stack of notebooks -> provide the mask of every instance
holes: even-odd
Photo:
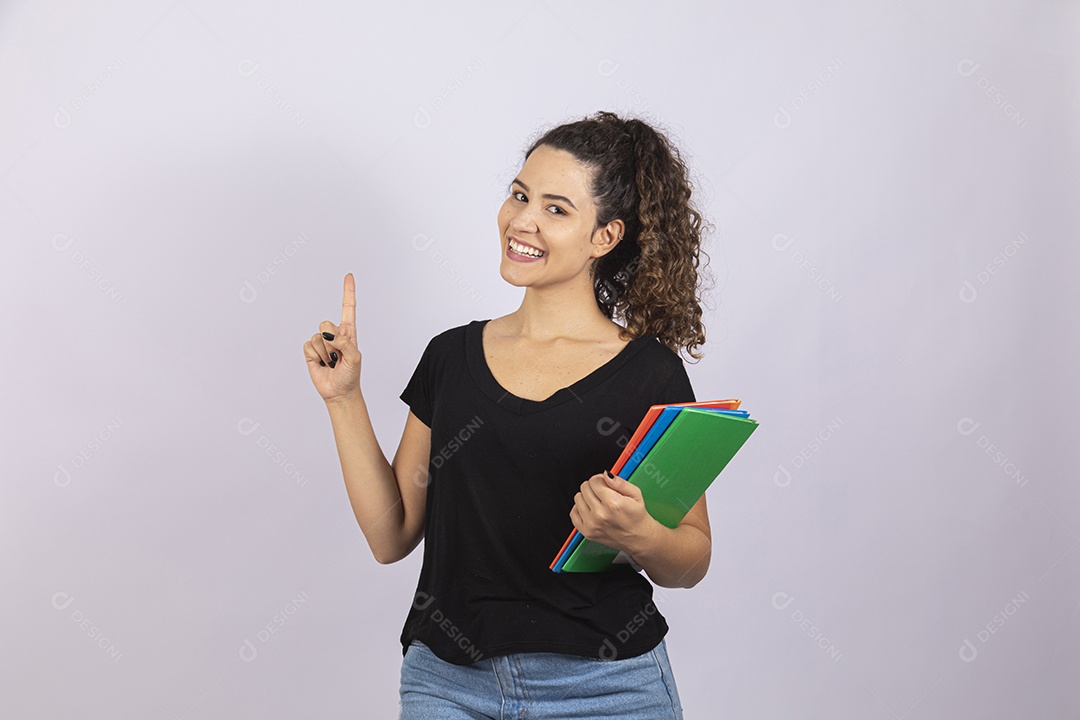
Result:
[[[740,399],[710,401],[651,406],[610,472],[639,487],[647,510],[652,517],[669,528],[675,528],[758,426],[746,411],[739,409]],[[555,572],[596,572],[608,569],[619,552],[612,548],[586,539],[575,528],[549,567]]]

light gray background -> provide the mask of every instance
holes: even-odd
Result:
[[[384,451],[392,458],[408,409],[398,398],[429,337],[447,328],[514,310],[522,292],[501,281],[495,213],[529,139],[545,127],[605,108],[658,121],[685,148],[715,232],[707,245],[717,286],[708,301],[706,359],[687,367],[699,399],[738,396],[762,426],[709,495],[715,549],[709,575],[693,590],[657,590],[687,718],[1080,718],[1080,499],[1075,480],[1079,173],[1076,3],[892,1],[661,6],[657,3],[222,4],[183,0],[151,3],[6,3],[0,13],[0,214],[3,234],[0,537],[0,716],[7,718],[394,718],[402,630],[422,552],[389,567],[373,561],[349,508],[326,412],[307,375],[300,347],[324,319],[338,321],[343,274],[356,274],[363,386]]]

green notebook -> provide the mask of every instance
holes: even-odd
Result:
[[[757,422],[751,419],[684,407],[626,480],[640,488],[646,508],[652,517],[669,528],[675,528],[690,509],[700,498],[757,427]],[[606,570],[619,551],[584,538],[562,566],[562,572],[593,572]]]

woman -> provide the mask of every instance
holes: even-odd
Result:
[[[403,652],[400,693],[402,718],[682,718],[682,712],[664,641],[668,625],[653,603],[650,580],[665,587],[693,587],[709,565],[711,538],[704,496],[673,530],[649,517],[637,487],[607,473],[650,405],[696,400],[678,350],[693,351],[705,341],[697,292],[702,216],[691,206],[686,167],[671,142],[643,121],[601,113],[554,128],[533,143],[498,215],[502,278],[526,291],[519,309],[505,316],[452,328],[431,339],[401,397],[411,407],[397,453],[389,464],[377,443],[359,385],[361,355],[356,346],[354,281],[346,275],[341,325],[326,322],[303,348],[312,380],[328,407],[351,505],[374,556],[381,564],[401,560],[426,538],[420,581],[401,636]],[[599,573],[552,573],[549,562],[574,526],[587,538],[620,550],[627,561]]]

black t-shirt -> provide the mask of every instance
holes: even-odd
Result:
[[[414,638],[422,641],[441,659],[460,665],[511,652],[555,652],[605,659],[633,657],[652,650],[667,633],[667,623],[653,603],[651,581],[628,564],[614,564],[610,570],[596,573],[554,573],[548,565],[574,526],[568,515],[581,484],[591,476],[612,467],[650,405],[696,400],[681,358],[650,335],[632,339],[619,354],[582,379],[541,401],[520,398],[502,389],[490,371],[483,351],[482,330],[487,321],[475,320],[431,338],[401,398],[431,430],[431,450],[426,500],[423,563],[417,588],[401,637],[403,655]]]

